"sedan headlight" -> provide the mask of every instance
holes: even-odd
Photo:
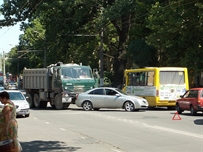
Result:
[[[147,104],[146,101],[142,100],[143,103]]]

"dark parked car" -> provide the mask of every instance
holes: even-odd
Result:
[[[185,110],[186,110],[190,111],[191,115],[197,115],[195,114],[199,111],[202,111],[203,113],[203,88],[193,88],[189,90],[183,95],[179,97],[182,97],[179,99],[177,99],[176,104],[176,108],[178,113],[180,114]]]

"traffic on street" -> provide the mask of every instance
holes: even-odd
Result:
[[[177,0],[104,0],[45,0],[5,0],[0,3],[1,57],[0,69],[0,152],[21,152],[21,143],[24,152],[181,152],[203,152],[203,46],[203,27],[203,1]]]
[[[53,152],[57,151],[72,152],[117,152],[155,152],[166,151],[164,152],[196,151],[200,152],[203,151],[203,114],[199,113],[195,116],[191,116],[189,111],[177,116],[176,110],[169,110],[166,108],[157,108],[150,110],[143,110],[132,112],[127,112],[123,109],[101,109],[98,111],[85,111],[81,108],[72,104],[66,109],[58,111],[48,105],[47,109],[30,109],[30,118],[18,118],[17,120],[19,124],[19,139],[23,148],[23,151],[32,152],[41,152],[48,151]]]

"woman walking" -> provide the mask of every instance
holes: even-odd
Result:
[[[22,148],[17,138],[18,130],[18,126],[16,118],[16,108],[14,104],[10,99],[9,94],[5,91],[0,93],[0,100],[3,105],[4,103],[4,106],[0,113],[0,152],[18,152],[22,151]]]

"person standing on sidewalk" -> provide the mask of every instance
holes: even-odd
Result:
[[[22,151],[22,148],[17,138],[18,130],[18,126],[16,118],[16,108],[14,104],[10,99],[8,92],[4,91],[0,93],[0,100],[3,105],[4,103],[4,106],[0,113],[0,152],[18,152]]]

